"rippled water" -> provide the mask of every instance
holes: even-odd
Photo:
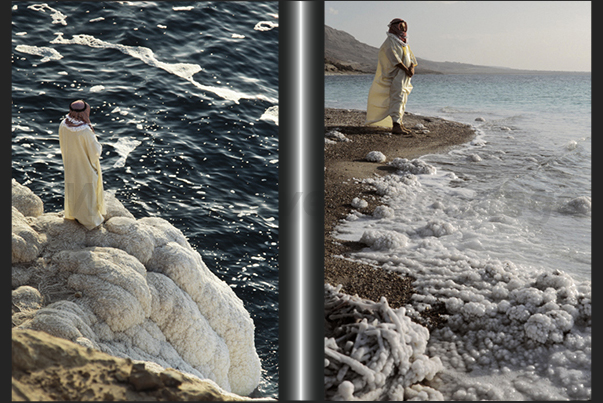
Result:
[[[460,178],[452,182],[453,187],[473,194],[474,203],[497,204],[497,208],[488,209],[476,219],[489,220],[492,215],[504,214],[515,220],[518,233],[525,230],[525,236],[516,235],[513,242],[502,246],[494,233],[489,241],[485,234],[475,234],[493,245],[486,252],[500,256],[513,255],[529,241],[532,247],[522,253],[519,262],[564,270],[580,280],[591,280],[591,220],[590,203],[580,203],[591,196],[591,75],[536,75],[420,75],[413,77],[413,88],[407,104],[407,112],[430,116],[436,116],[473,125],[478,135],[476,140],[447,154],[431,155],[421,158],[443,171],[449,171]],[[327,76],[325,82],[325,103],[327,107],[366,109],[366,98],[373,77],[369,75],[354,76]],[[433,187],[438,191],[439,185],[449,186],[443,181]]]
[[[259,394],[276,398],[278,393],[278,13],[277,2],[13,2],[12,13],[12,176],[42,198],[47,212],[63,210],[63,171],[57,129],[72,100],[83,98],[92,106],[91,120],[103,149],[101,162],[105,189],[113,192],[136,217],[159,216],[171,222],[185,234],[212,271],[234,288],[253,318],[256,328],[256,347],[264,368]]]

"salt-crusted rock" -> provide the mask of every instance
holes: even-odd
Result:
[[[387,250],[407,247],[408,237],[404,234],[393,231],[383,230],[366,230],[363,234],[359,241],[369,246],[375,250]]]
[[[436,167],[432,166],[421,160],[415,159],[410,161],[405,158],[396,158],[390,162],[389,165],[397,168],[402,171],[406,171],[416,175],[424,174],[434,175],[437,171]]]
[[[469,155],[467,158],[468,161],[473,162],[478,162],[482,161],[482,159],[479,155],[474,153],[474,154]]]
[[[587,196],[582,196],[573,199],[569,201],[560,208],[560,212],[568,214],[589,214],[592,209],[592,204],[591,197]]]
[[[79,224],[74,220],[69,220],[65,219],[57,213],[46,213],[32,220],[32,228],[41,234],[45,235],[47,239],[47,243],[44,251],[50,254],[64,250],[73,250],[85,247],[86,232],[86,228]]]
[[[202,316],[206,318],[210,325],[220,337],[224,339],[230,351],[230,367],[229,378],[233,391],[243,389],[245,380],[233,374],[242,374],[259,382],[260,368],[257,364],[258,359],[253,344],[254,326],[241,301],[224,282],[212,280],[215,276],[209,270],[203,262],[200,255],[190,247],[184,247],[176,242],[170,242],[155,249],[152,260],[148,264],[149,271],[156,271],[164,274],[172,280],[194,300]]]
[[[14,205],[12,208],[12,263],[30,262],[37,258],[37,257],[41,252],[46,240],[46,238],[37,233],[29,224],[28,220]]]
[[[155,241],[152,228],[132,218],[124,216],[115,216],[105,221],[104,225],[100,226],[93,230],[86,233],[86,244],[111,247],[121,249],[138,259],[142,264],[146,264],[152,256]]]
[[[351,203],[352,207],[359,209],[368,207],[368,202],[363,199],[357,197],[353,198],[353,199]]]
[[[326,137],[335,141],[344,142],[348,142],[353,141],[348,138],[342,133],[335,129],[333,130],[328,131],[330,132],[325,133],[325,137]]]
[[[150,314],[151,308],[151,295],[146,279],[146,271],[144,267],[139,261],[123,251],[113,248],[94,247],[75,251],[62,251],[53,256],[52,262],[59,267],[59,276],[66,276],[66,286],[82,294],[81,303],[86,305],[97,317],[107,323],[113,331],[123,331],[128,328],[142,323]]]
[[[134,218],[133,214],[131,214],[115,196],[115,191],[104,191],[105,201],[105,205],[107,213],[104,217],[105,221],[106,221],[113,217],[123,217]]]
[[[107,213],[104,223],[90,231],[75,221],[63,219],[61,212],[26,217],[13,205],[13,287],[25,286],[14,291],[14,303],[24,311],[27,304],[29,314],[15,322],[20,328],[39,330],[115,356],[145,361],[159,367],[172,367],[200,378],[211,379],[226,391],[244,395],[250,394],[259,384],[261,367],[254,343],[254,325],[242,302],[227,284],[219,279],[207,268],[199,254],[190,245],[183,234],[166,220],[154,216],[136,220],[111,193],[106,192]],[[26,296],[40,295],[40,299],[28,306]],[[21,194],[28,194],[26,190],[13,185]]]
[[[28,188],[20,184],[13,178],[12,181],[12,206],[16,208],[19,212],[25,216],[29,216],[36,217],[43,214],[43,201]]]
[[[395,214],[394,210],[391,208],[387,206],[383,205],[376,207],[373,213],[373,216],[377,218],[393,218]]]
[[[39,309],[42,305],[42,297],[38,290],[32,287],[28,286],[22,286],[12,291],[12,303],[20,309]]]
[[[386,161],[386,157],[382,152],[378,151],[371,151],[366,155],[365,159],[370,162],[384,162]]]

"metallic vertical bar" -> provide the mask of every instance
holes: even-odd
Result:
[[[299,63],[301,67],[301,75],[299,86],[301,108],[299,113],[300,119],[300,169],[303,174],[300,178],[303,198],[303,207],[300,212],[301,236],[300,252],[301,256],[301,305],[304,309],[300,313],[302,318],[300,325],[301,337],[301,345],[300,358],[302,363],[301,392],[301,400],[324,401],[324,331],[324,175],[324,6],[323,2],[303,1],[300,5],[300,44]]]
[[[299,1],[295,2],[279,2],[279,59],[280,136],[279,145],[279,206],[280,210],[279,253],[280,278],[279,287],[280,336],[279,343],[280,366],[279,377],[280,381],[279,398],[287,400],[323,400],[323,280],[324,264],[323,213],[324,201],[323,162],[324,148],[323,131],[324,77],[323,73],[324,43],[324,14],[322,2]]]

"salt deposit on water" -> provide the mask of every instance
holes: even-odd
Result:
[[[449,317],[445,325],[424,336],[429,339],[427,355],[440,358],[443,368],[427,385],[447,399],[513,400],[588,399],[591,395],[591,282],[575,280],[563,271],[525,267],[490,251],[494,247],[505,251],[519,239],[529,239],[529,232],[512,218],[504,216],[501,206],[491,202],[474,202],[470,192],[457,192],[446,184],[455,175],[440,172],[424,161],[397,158],[389,164],[400,169],[397,174],[367,179],[363,182],[372,185],[388,205],[378,207],[372,215],[355,214],[354,219],[346,219],[336,228],[338,239],[360,241],[368,247],[354,254],[354,258],[414,278],[417,291],[411,304],[405,307],[404,316],[412,317],[440,302],[445,304]],[[590,203],[585,199],[578,199],[569,205],[581,206]],[[355,389],[343,389],[337,393],[342,397]],[[455,193],[457,201],[448,196]]]

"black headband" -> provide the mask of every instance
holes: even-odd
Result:
[[[84,107],[80,109],[73,108],[72,105],[74,102],[78,102],[76,100],[69,105],[69,110],[72,111],[77,112],[81,112],[85,111],[88,106],[88,105],[84,100]]]

